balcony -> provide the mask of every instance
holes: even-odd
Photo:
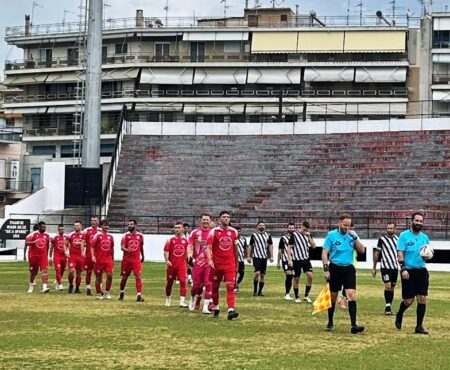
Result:
[[[37,190],[39,189],[33,189],[33,183],[30,181],[19,181],[14,178],[0,178],[0,193],[8,193],[21,192],[30,193]]]
[[[22,141],[22,128],[4,127],[0,129],[0,143],[18,143]]]
[[[160,32],[165,29],[195,29],[200,28],[204,29],[243,28],[257,27],[272,28],[315,27],[321,27],[308,16],[301,15],[299,16],[287,16],[282,22],[280,16],[268,17],[258,17],[256,22],[249,22],[245,17],[222,18],[224,17],[209,17],[205,18],[193,16],[187,17],[162,17],[128,18],[108,19],[103,22],[103,30],[106,34],[108,31],[119,30],[136,29]],[[5,36],[6,41],[10,41],[14,38],[63,34],[75,34],[84,33],[84,24],[77,22],[65,22],[63,23],[58,23],[35,25],[29,27],[21,26],[6,27]],[[375,14],[372,16],[364,16],[361,20],[359,16],[329,16],[319,17],[321,21],[328,27],[332,28],[341,27],[388,27],[379,23],[379,18]],[[395,23],[395,27],[420,27],[420,17],[396,16]]]
[[[432,83],[435,84],[449,84],[450,82],[450,74],[433,74],[432,77]]]

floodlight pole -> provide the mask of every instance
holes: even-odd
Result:
[[[102,66],[102,22],[103,0],[89,0],[88,25],[87,48],[86,78],[85,93],[85,111],[83,123],[82,167],[87,168],[100,168],[100,162],[101,104],[101,88]]]

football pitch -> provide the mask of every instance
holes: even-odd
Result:
[[[174,285],[173,306],[169,308],[164,307],[165,265],[158,263],[145,263],[143,269],[145,303],[135,303],[134,277],[130,277],[124,302],[118,301],[119,266],[116,262],[113,289],[113,301],[99,301],[92,297],[54,292],[42,295],[40,280],[33,294],[27,294],[27,263],[0,263],[0,368],[85,369],[279,369],[450,369],[450,273],[431,272],[429,299],[424,325],[430,332],[429,337],[414,334],[416,304],[406,312],[401,332],[394,328],[394,317],[384,317],[383,285],[379,276],[374,280],[368,271],[358,271],[358,322],[367,328],[361,335],[351,335],[347,310],[336,308],[335,332],[324,332],[327,319],[326,311],[312,316],[312,304],[288,302],[284,301],[284,274],[280,271],[270,267],[266,278],[265,297],[252,297],[252,266],[246,266],[246,275],[237,299],[237,309],[241,315],[236,321],[227,321],[226,316],[225,291],[221,291],[221,317],[217,319],[178,308],[178,285]],[[315,269],[315,280],[311,294],[314,300],[324,283],[321,271]],[[398,308],[401,291],[398,286],[394,300],[394,311]],[[302,275],[300,293],[304,291],[304,279]],[[50,284],[55,273],[50,269]]]

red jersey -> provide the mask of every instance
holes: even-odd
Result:
[[[174,236],[167,240],[164,247],[164,251],[169,253],[169,260],[172,264],[173,267],[181,267],[186,266],[186,258],[187,254],[188,240],[183,236],[178,237]]]
[[[65,250],[64,245],[65,247],[65,243],[68,239],[68,236],[65,234],[62,235],[58,234],[52,238],[53,247],[53,255],[55,256],[59,255],[57,256],[65,257]]]
[[[91,227],[89,227],[83,230],[83,240],[85,241],[86,251],[87,249],[86,255],[90,257],[91,256],[90,253],[91,241],[95,234],[96,234],[102,230],[97,227],[95,228]]]
[[[195,260],[194,266],[202,267],[207,265],[206,248],[207,250],[207,241],[209,234],[211,230],[209,229],[205,231],[202,227],[198,227],[197,229],[193,230],[190,236],[189,240],[189,244],[193,245],[193,257]]]
[[[95,256],[97,263],[106,262],[111,260],[114,254],[114,239],[112,235],[108,233],[101,232],[96,233],[91,240],[91,247],[93,247]]]
[[[121,242],[121,245],[125,246],[130,251],[128,252],[124,251],[123,260],[130,261],[140,261],[141,257],[141,249],[143,248],[144,240],[144,235],[138,232],[134,233],[128,232],[123,235]]]
[[[26,241],[29,248],[29,257],[40,256],[46,256],[48,253],[50,239],[50,235],[46,232],[42,233],[38,231],[35,231],[27,236]],[[28,242],[38,241],[36,242],[38,243],[28,244]]]
[[[224,229],[220,227],[216,227],[211,230],[208,237],[207,244],[212,246],[212,256],[215,269],[227,270],[236,269],[235,250],[235,243],[238,239],[238,234],[237,230],[231,227]]]
[[[77,243],[79,242],[83,241],[83,235],[81,231],[77,232],[73,231],[68,236],[68,238],[70,245],[69,251],[71,256],[82,256],[82,252],[81,245]],[[76,243],[78,244],[76,246],[75,243]]]

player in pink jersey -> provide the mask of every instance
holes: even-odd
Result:
[[[53,262],[55,270],[56,279],[55,286],[55,290],[61,291],[64,289],[62,283],[62,278],[64,274],[67,263],[67,258],[69,254],[66,244],[68,237],[65,233],[65,227],[61,223],[58,227],[58,234],[54,236],[51,240],[51,245],[49,255],[49,262]]]
[[[49,293],[48,282],[48,257],[50,238],[49,233],[46,233],[46,223],[42,221],[38,223],[38,230],[33,232],[27,236],[26,241],[28,248],[28,253],[30,277],[29,281],[30,283],[28,293],[33,293],[33,283],[40,269],[41,272],[43,288],[42,293]]]
[[[98,227],[99,223],[99,218],[96,216],[92,216],[90,220],[91,226],[83,230],[83,239],[85,243],[86,251],[86,256],[84,264],[84,269],[86,272],[85,280],[86,286],[86,295],[92,295],[91,288],[91,282],[92,272],[94,269],[94,263],[92,260],[90,251],[91,245],[91,239],[96,233],[100,231]]]
[[[142,295],[142,262],[144,262],[144,251],[143,247],[144,243],[144,237],[142,233],[137,232],[137,220],[130,220],[128,223],[128,232],[123,235],[121,242],[121,248],[124,253],[121,265],[121,272],[122,278],[120,284],[120,293],[119,300],[124,300],[125,288],[129,275],[133,272],[136,282],[136,293],[137,291],[136,301],[141,302],[145,301]]]
[[[178,278],[180,285],[180,308],[186,308],[189,306],[185,303],[185,299],[187,288],[186,284],[187,274],[186,263],[188,240],[183,235],[183,225],[180,221],[174,225],[175,235],[167,240],[164,247],[164,256],[167,266],[166,277],[167,275],[167,283],[165,288],[166,294],[166,301],[165,306],[171,306],[172,298],[171,296],[173,284],[176,278]]]
[[[109,300],[111,299],[112,276],[114,268],[114,238],[109,232],[109,224],[107,220],[102,220],[100,223],[101,231],[97,232],[92,238],[90,242],[90,252],[92,260],[94,263],[94,269],[96,276],[95,286],[97,299],[101,299],[105,298]],[[104,298],[101,290],[102,276],[104,271],[106,275],[106,290],[104,296]]]
[[[231,320],[236,318],[240,315],[235,310],[235,292],[234,292],[238,262],[238,253],[237,248],[238,238],[238,232],[233,228],[229,227],[230,219],[230,214],[227,210],[220,213],[220,225],[212,229],[208,237],[207,244],[207,255],[208,263],[211,268],[211,272],[210,279],[212,283],[212,296],[213,304],[210,309],[214,311],[214,317],[218,318],[220,310],[219,307],[219,289],[222,280],[225,280],[227,294],[226,292],[228,311],[227,319]]]
[[[210,275],[210,269],[206,255],[207,243],[207,239],[211,229],[210,228],[211,216],[204,212],[201,217],[201,226],[193,230],[189,238],[189,242],[187,254],[188,256],[188,262],[192,267],[193,284],[191,290],[191,297],[189,305],[189,311],[199,310],[200,306],[203,289],[205,287],[205,298],[202,313],[207,314],[211,313],[208,309],[208,305],[210,301],[211,286]]]
[[[69,286],[68,293],[80,293],[81,275],[83,270],[85,257],[86,253],[85,244],[83,239],[82,228],[82,222],[77,220],[74,224],[74,230],[68,235],[68,239],[67,244],[69,248]],[[74,285],[73,285],[75,273],[76,273],[76,284],[75,291],[73,291]]]

